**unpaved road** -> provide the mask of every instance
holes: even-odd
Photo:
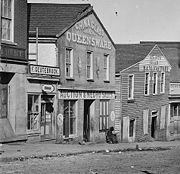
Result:
[[[31,159],[24,161],[4,162],[0,163],[0,173],[5,174],[65,174],[96,174],[94,173],[101,174],[141,174],[145,173],[160,174],[180,174],[180,148],[173,149],[164,151],[146,151],[126,152],[102,153],[95,153],[64,157],[55,158],[39,159]]]

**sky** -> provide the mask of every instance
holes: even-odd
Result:
[[[28,0],[29,3],[34,3],[38,2],[43,3],[90,3],[93,7],[94,10],[108,32],[115,44],[116,43],[123,43],[125,44],[138,43],[141,41],[171,41],[180,42],[180,0]]]

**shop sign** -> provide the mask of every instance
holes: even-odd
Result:
[[[38,65],[30,65],[30,68],[29,69],[31,74],[47,75],[56,76],[60,76],[60,72],[59,68],[55,67],[42,66]]]
[[[115,120],[115,114],[113,110],[110,115],[111,121],[114,122]]]
[[[139,71],[155,71],[159,72],[157,71],[164,72],[170,72],[171,68],[170,64],[168,62],[165,58],[164,56],[159,56],[155,55],[151,56],[153,55],[148,55],[144,60],[140,62],[139,67]]]
[[[21,59],[25,59],[25,49],[14,47],[9,46],[9,45],[7,46],[2,44],[1,47],[1,52],[0,50],[1,54],[1,57],[8,58]]]
[[[107,49],[111,50],[112,46],[112,43],[102,38],[106,35],[105,34],[102,28],[93,20],[89,18],[85,18],[85,19],[80,21],[75,24],[73,32],[67,31],[66,34],[66,39],[70,42],[74,42],[76,43],[85,45],[90,46],[106,49]]]
[[[92,91],[94,92],[90,91],[70,91],[60,90],[59,93],[59,97],[57,98],[62,99],[115,99],[115,94],[112,92],[96,92]]]
[[[52,85],[42,85],[42,91],[47,92],[45,93],[50,93],[54,91],[55,91],[55,87]]]
[[[180,83],[170,83],[170,94],[172,95],[177,94],[175,95],[180,95]]]

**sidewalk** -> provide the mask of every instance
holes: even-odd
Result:
[[[0,151],[2,152],[0,156],[0,162],[5,161],[3,162],[8,161],[23,160],[31,158],[39,158],[41,159],[49,157],[58,157],[62,156],[75,155],[85,153],[94,153],[110,151],[117,151],[140,150],[155,150],[159,148],[163,149],[180,147],[180,141],[176,141],[164,142],[159,141],[140,143],[123,143],[113,144],[101,143],[103,144],[88,143],[84,145],[76,144],[55,144],[55,141],[45,141],[47,142],[31,143],[26,143],[18,142],[10,144],[2,144]]]

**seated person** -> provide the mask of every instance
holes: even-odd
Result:
[[[106,134],[106,142],[108,143],[115,144],[113,143],[118,143],[116,135],[113,131],[114,131],[114,127],[110,127]]]

